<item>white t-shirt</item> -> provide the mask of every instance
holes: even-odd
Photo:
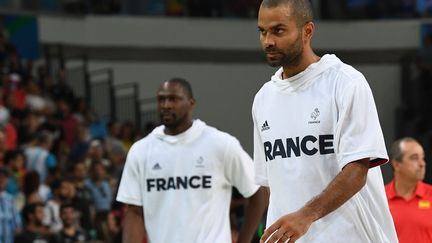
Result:
[[[366,184],[359,192],[338,209],[313,223],[309,230],[298,242],[367,243],[398,242],[387,202],[380,168],[375,166],[385,163],[388,159],[384,141],[372,93],[364,76],[352,67],[343,63],[335,55],[324,55],[320,61],[311,65],[304,71],[288,79],[282,80],[282,69],[278,70],[270,81],[266,83],[256,95],[253,106],[255,179],[258,184],[270,187],[271,194],[267,218],[268,227],[282,216],[298,210],[314,197],[321,193],[338,174],[347,163],[363,158],[371,158],[371,163]]]
[[[157,127],[151,134],[134,144],[129,151],[118,192],[117,200],[132,205],[143,206],[145,226],[150,243],[177,242],[198,242],[202,243],[231,242],[229,218],[229,209],[232,187],[235,186],[243,196],[250,197],[259,189],[253,180],[253,166],[252,159],[242,148],[237,139],[230,135],[208,126],[200,120],[194,120],[192,127],[183,133],[172,137],[163,133],[164,126]]]

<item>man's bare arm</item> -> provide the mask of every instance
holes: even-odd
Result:
[[[293,213],[283,216],[267,229],[261,239],[261,242],[265,242],[268,238],[268,243],[272,243],[280,241],[284,242],[290,237],[290,243],[293,243],[306,233],[312,223],[317,220],[332,212],[341,206],[355,194],[365,185],[370,162],[369,158],[355,161],[347,164],[337,176],[333,180],[322,193],[310,200],[304,207]]]
[[[139,206],[129,205],[128,204],[128,209],[126,214],[124,223],[123,227],[123,231],[122,242],[125,243],[135,243],[142,242],[143,238],[144,238],[145,232],[143,212],[143,208]]]
[[[269,195],[268,188],[260,187],[256,193],[249,198],[248,197],[248,202],[246,206],[245,215],[245,221],[242,226],[238,239],[237,243],[248,243],[252,242],[253,237],[259,223],[264,212],[268,205],[268,199]]]

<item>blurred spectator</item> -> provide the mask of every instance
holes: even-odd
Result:
[[[77,220],[76,211],[72,204],[66,203],[61,205],[60,210],[60,216],[62,221],[63,227],[55,236],[56,238],[56,242],[61,243],[82,243],[87,242],[86,239],[87,238],[85,232],[81,228],[77,226],[76,221]]]
[[[88,152],[84,162],[87,168],[91,168],[93,164],[97,163],[101,163],[102,164],[107,168],[111,165],[111,161],[103,157],[105,152],[104,149],[102,142],[98,139],[95,139],[90,142]]]
[[[113,226],[110,228],[114,229],[110,231],[115,232],[117,232],[113,238],[112,243],[121,243],[122,241],[122,231],[116,230],[117,229],[122,229],[127,210],[127,205],[123,203],[117,202],[119,201],[114,201],[112,208],[111,213],[113,217]]]
[[[69,161],[72,163],[84,160],[88,152],[90,144],[90,138],[89,130],[87,125],[83,123],[81,123],[77,125],[77,130],[75,142],[72,146],[69,156]]]
[[[87,178],[87,171],[85,165],[81,162],[77,162],[73,167],[73,171],[72,182],[75,187],[76,195],[73,203],[78,212],[78,217],[80,224],[84,229],[88,230],[92,229],[94,224],[93,221],[95,215],[92,194],[89,188],[86,186],[85,181]]]
[[[44,120],[40,121],[39,120],[39,125],[44,122],[45,122],[45,112],[47,106],[46,105],[45,99],[42,97],[40,89],[35,80],[31,79],[32,80],[29,80],[26,86],[26,98],[25,96],[26,107],[32,112],[36,114],[39,114]]]
[[[8,181],[8,172],[4,168],[0,168],[0,242],[5,243],[13,243],[13,239],[15,232],[17,232],[21,226],[21,220],[18,212],[15,206],[14,200],[12,195],[11,195],[5,191]]]
[[[96,213],[97,214],[102,214],[106,213],[111,210],[111,206],[113,199],[113,195],[110,183],[108,179],[107,180],[106,170],[105,166],[101,162],[96,162],[91,165],[91,178],[86,181],[86,185],[91,192]]]
[[[48,169],[55,167],[57,163],[56,158],[50,151],[52,147],[53,143],[53,138],[52,134],[46,131],[42,131],[37,134],[37,138],[36,145],[25,148],[25,153],[27,161],[27,170],[34,170],[39,173],[41,182],[44,182],[48,172]]]
[[[430,17],[432,14],[432,0],[417,0],[416,3],[416,10],[419,16],[426,17]]]
[[[113,213],[111,212],[106,212],[102,214],[99,214],[98,218],[97,231],[98,239],[104,242],[113,242],[111,243],[117,242],[121,242],[119,237],[121,228],[119,226]]]
[[[4,158],[6,151],[6,138],[5,134],[1,128],[0,131],[0,165],[3,165],[4,163]]]
[[[67,103],[71,103],[75,100],[75,96],[73,91],[71,87],[67,84],[66,79],[66,70],[63,69],[58,72],[57,79],[58,77],[57,83],[56,83],[52,86],[51,93],[54,100],[64,99],[67,100]]]
[[[219,0],[188,0],[187,3],[188,11],[188,15],[194,17],[221,17],[223,13],[222,5],[221,5]]]
[[[62,99],[57,99],[58,117],[60,121],[60,124],[62,128],[63,137],[63,141],[68,148],[70,149],[73,145],[74,144],[77,130],[78,123],[75,118],[72,114],[71,107],[71,103],[72,102],[67,99],[61,98]]]
[[[81,97],[76,99],[74,104],[73,115],[75,119],[78,123],[86,123],[91,122],[92,118],[93,120],[93,115],[91,110],[87,103],[86,99]]]
[[[124,150],[123,145],[119,137],[120,137],[121,128],[122,126],[120,122],[116,120],[112,119],[108,124],[108,134],[106,138],[105,139],[105,148],[108,154],[108,158],[113,153],[119,153],[123,152],[124,154]]]
[[[185,11],[184,1],[180,0],[167,0],[166,7],[166,15],[171,16],[183,16]]]
[[[40,177],[38,172],[36,171],[28,171],[25,176],[24,179],[24,193],[26,200],[26,204],[35,203],[44,203],[49,199],[52,197],[51,189],[46,185],[40,182]]]
[[[99,14],[108,14],[119,13],[121,8],[121,5],[120,0],[95,0],[91,1],[91,8],[92,12]]]
[[[63,227],[62,221],[60,215],[60,206],[65,203],[71,203],[75,195],[75,190],[70,182],[63,180],[56,180],[51,186],[53,193],[53,198],[46,203],[44,210],[44,219],[43,221],[44,225],[49,227],[50,231],[56,233],[60,231]]]
[[[81,14],[88,13],[88,2],[90,2],[91,1],[79,0],[64,0],[62,1],[63,5],[63,11],[67,13],[74,14]]]
[[[15,73],[9,73],[5,84],[4,84],[6,89],[5,92],[6,97],[5,98],[5,106],[6,106],[11,109],[14,108],[21,110],[24,110],[26,107],[25,99],[26,95],[23,84],[22,83],[20,75]]]
[[[132,145],[136,140],[137,133],[136,130],[134,123],[130,122],[131,121],[127,121],[122,124],[120,129],[119,136],[121,142],[126,153],[129,150]]]
[[[15,204],[18,210],[20,211],[24,205],[25,199],[23,192],[24,178],[26,172],[25,167],[25,156],[23,152],[18,150],[8,151],[5,156],[5,169],[9,172],[9,177],[8,182],[6,187],[6,191],[12,195],[15,199]]]
[[[10,121],[10,114],[8,109],[4,107],[0,107],[0,128],[3,128],[6,137],[5,144],[5,149],[8,150],[13,150],[17,148],[17,144],[18,136],[17,131],[14,125]]]
[[[22,213],[24,219],[24,223],[25,227],[23,231],[15,236],[14,242],[19,243],[49,243],[54,242],[52,237],[49,233],[48,229],[43,225],[42,221],[44,217],[43,205],[39,203],[33,203],[25,206]]]

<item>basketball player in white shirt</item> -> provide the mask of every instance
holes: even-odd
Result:
[[[367,82],[363,75],[352,67],[343,63],[334,55],[316,56],[311,47],[311,39],[314,33],[314,26],[311,6],[309,0],[264,0],[260,7],[258,21],[260,40],[269,64],[274,67],[281,67],[256,95],[252,109],[254,124],[254,158],[257,183],[270,188],[270,202],[267,217],[267,228],[260,242],[314,243],[319,242],[346,243],[365,243],[398,242],[387,204],[381,172],[379,166],[388,161],[387,154],[372,94]]]
[[[147,136],[134,144],[129,152],[116,199],[129,205],[123,230],[123,242],[128,243],[141,242],[146,231],[150,243],[169,243],[173,242],[184,243],[232,243],[229,220],[229,210],[232,186],[235,186],[244,197],[249,198],[244,223],[237,242],[248,243],[252,240],[254,233],[267,204],[265,190],[254,184],[253,166],[252,159],[242,148],[236,138],[207,125],[202,121],[192,119],[192,112],[195,102],[190,84],[186,80],[178,78],[163,82],[157,94],[158,110],[162,124]]]

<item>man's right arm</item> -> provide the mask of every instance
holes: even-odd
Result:
[[[125,243],[137,243],[142,242],[145,234],[144,219],[143,213],[143,209],[141,206],[129,205],[128,204],[128,209],[125,217],[125,221],[123,227],[123,231],[122,242]]]

